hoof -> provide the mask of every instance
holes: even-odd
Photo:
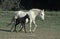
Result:
[[[31,31],[34,33],[36,31]]]
[[[19,30],[18,32],[22,31],[23,30]]]
[[[26,30],[25,33],[27,33]]]
[[[22,31],[19,30],[18,32],[25,32],[21,30]],[[25,33],[27,33],[26,30]]]
[[[29,33],[34,33],[34,31],[29,31]]]
[[[17,32],[17,30],[13,30],[13,32]]]
[[[11,29],[10,32],[13,32]]]
[[[24,30],[20,30],[17,32],[24,32]]]
[[[32,31],[29,31],[29,33],[32,33]]]

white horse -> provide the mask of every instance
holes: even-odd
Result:
[[[33,22],[35,26],[35,28],[34,26],[33,33],[36,29],[37,25],[35,21],[36,16],[40,16],[41,19],[44,20],[44,14],[45,16],[44,11],[45,10],[35,9],[31,9],[31,10],[24,12],[26,11],[16,11],[14,15],[14,19],[17,19],[18,17],[22,17],[26,15],[27,13],[29,15],[30,21],[30,33],[32,30],[31,31],[32,24]]]
[[[30,18],[30,33],[32,30],[31,31],[32,23],[34,23],[35,27],[34,26],[33,33],[36,29],[37,25],[35,21],[36,16],[40,16],[41,19],[44,20],[44,14],[45,16],[44,11],[45,10],[35,9],[31,9],[28,14]]]

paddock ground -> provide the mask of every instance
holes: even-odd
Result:
[[[19,32],[15,33],[17,32],[11,32],[9,31],[11,27],[11,25],[9,26],[6,25],[11,21],[12,14],[13,16],[13,11],[0,11],[0,39],[60,39],[60,11],[45,11],[45,21],[42,22],[40,18],[38,17],[36,18],[36,22],[38,26],[35,32],[33,33],[29,33],[29,24],[26,24],[27,33],[21,32]],[[17,26],[17,30],[19,30],[19,26]],[[33,25],[32,30],[34,26],[35,25]]]

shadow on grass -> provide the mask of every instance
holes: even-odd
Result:
[[[10,30],[0,29],[0,31],[11,32]]]

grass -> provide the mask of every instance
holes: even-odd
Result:
[[[40,18],[38,17],[36,18],[36,22],[38,26],[35,32],[34,33],[30,33],[19,32],[15,33],[17,32],[9,32],[9,31],[11,27],[11,25],[9,26],[6,25],[10,22],[12,15],[13,17],[13,11],[7,11],[9,12],[5,11],[6,12],[0,11],[0,39],[60,39],[60,11],[55,12],[57,11],[45,11],[45,21],[42,22]],[[26,25],[27,31],[28,32],[29,32],[29,24]],[[17,31],[19,28],[19,26],[17,26]],[[34,26],[33,25],[33,27],[34,27]]]

